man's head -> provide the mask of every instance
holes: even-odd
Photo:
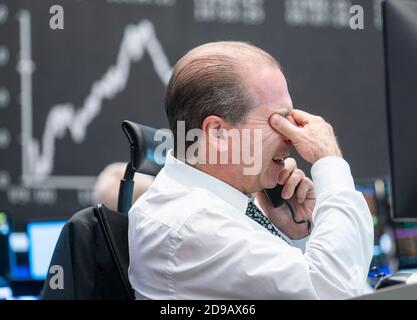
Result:
[[[285,79],[276,60],[267,53],[252,45],[240,42],[215,42],[200,46],[192,50],[179,60],[175,67],[166,92],[165,106],[171,129],[177,138],[177,121],[185,121],[185,132],[194,129],[202,129],[203,139],[199,149],[214,150],[219,154],[226,154],[230,156],[227,164],[216,163],[196,164],[198,168],[230,184],[243,192],[249,193],[276,186],[278,176],[283,164],[273,160],[275,157],[282,158],[288,155],[290,147],[289,141],[273,129],[269,124],[270,117],[274,112],[288,117],[293,108]],[[237,146],[227,136],[214,134],[215,130],[229,132],[238,130],[240,138],[244,137],[243,131],[261,131],[261,141],[254,141],[253,134],[249,146],[239,145],[240,161],[232,163],[231,155]],[[259,143],[263,145],[260,153],[255,154],[255,161],[261,162],[260,171],[253,175],[244,174],[244,168],[248,165],[243,159],[247,153],[254,153]],[[176,150],[179,142],[174,139]],[[186,147],[193,143],[188,141]]]

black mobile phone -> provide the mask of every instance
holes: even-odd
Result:
[[[269,189],[265,189],[263,190],[265,194],[275,208],[280,206],[284,204],[284,200],[281,195],[282,194],[283,186],[278,184],[276,187]]]

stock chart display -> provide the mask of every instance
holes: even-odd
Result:
[[[129,147],[119,125],[125,118],[158,128],[167,128],[167,122],[163,108],[163,95],[174,64],[186,51],[202,43],[219,40],[237,40],[248,41],[270,52],[280,63],[287,78],[294,106],[322,116],[334,126],[345,156],[357,177],[373,177],[388,174],[388,158],[385,119],[384,74],[382,44],[380,0],[318,0],[61,0],[0,0],[0,212],[8,213],[17,228],[22,228],[29,220],[67,217],[93,202],[91,190],[100,171],[111,162],[129,160]],[[364,8],[364,29],[354,30],[350,27],[350,9],[355,3]],[[52,28],[53,6],[62,8],[62,28]]]

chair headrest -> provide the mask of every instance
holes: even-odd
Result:
[[[166,152],[173,147],[173,137],[169,130],[165,130],[163,134],[156,134],[158,130],[157,129],[146,126],[130,121],[125,120],[122,124],[122,128],[130,143],[131,157],[131,163],[135,171],[138,172],[155,176],[161,169],[165,162]],[[155,152],[156,148],[164,142],[164,151],[161,155],[160,151]],[[163,137],[166,140],[162,141]]]

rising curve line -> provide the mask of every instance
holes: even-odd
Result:
[[[27,187],[41,186],[46,187],[67,188],[78,187],[80,183],[91,182],[92,177],[54,176],[50,175],[53,169],[56,144],[56,140],[64,138],[67,129],[75,143],[83,143],[88,127],[100,113],[104,99],[112,99],[126,88],[132,64],[140,61],[147,51],[157,75],[164,85],[168,83],[172,70],[166,55],[156,35],[153,24],[148,20],[143,20],[136,24],[128,25],[125,29],[115,64],[110,67],[101,78],[94,82],[89,93],[81,107],[77,108],[71,103],[63,103],[53,106],[47,116],[42,137],[42,149],[39,141],[32,136],[32,110],[33,106],[32,97],[32,74],[35,68],[31,55],[31,17],[29,11],[22,9],[18,15],[20,31],[20,55],[17,69],[21,76],[22,136],[22,182]],[[48,184],[48,180],[53,182]]]

